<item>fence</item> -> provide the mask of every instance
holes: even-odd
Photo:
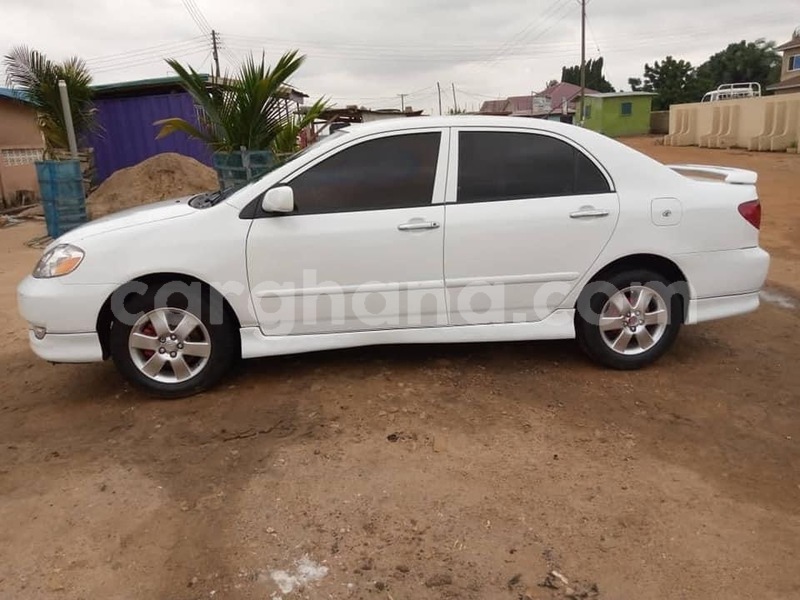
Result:
[[[755,98],[737,99],[713,102],[674,105],[670,108],[669,132],[664,139],[664,144],[674,146],[697,146],[713,148],[725,148],[736,147],[764,151],[784,151],[788,149],[796,149],[800,140],[800,93]]]

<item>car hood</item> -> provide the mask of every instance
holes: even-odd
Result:
[[[66,233],[56,240],[51,245],[66,243],[73,243],[84,239],[113,231],[195,214],[198,210],[192,207],[188,203],[193,196],[187,196],[180,198],[167,200],[148,204],[114,213],[89,222]]]

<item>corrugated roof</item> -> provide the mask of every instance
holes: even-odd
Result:
[[[121,97],[146,95],[150,93],[166,93],[183,90],[180,77],[175,76],[128,81],[91,86],[97,97]],[[308,95],[289,85],[284,85],[281,91],[288,90],[288,95],[293,94],[306,98]],[[202,80],[208,83],[212,83],[216,80],[211,74],[200,73]],[[223,77],[215,81],[224,81]]]
[[[20,90],[8,88],[4,88],[0,87],[0,97],[6,98],[29,104],[30,102],[28,95],[24,90]]]
[[[564,104],[568,104],[578,99],[581,90],[580,86],[566,82],[560,82],[541,91],[536,95],[550,98],[551,110],[555,114],[561,111]],[[585,88],[585,95],[598,93],[595,89]]]
[[[112,83],[91,86],[96,94],[103,95],[128,91],[158,88],[180,88],[181,79],[177,76],[154,78]],[[207,74],[200,74],[200,77],[205,81],[211,81],[211,75]]]
[[[497,100],[490,100],[484,101],[480,109],[480,113],[504,114],[510,112],[508,109],[509,99],[499,99]]]

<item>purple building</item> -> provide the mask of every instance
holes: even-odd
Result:
[[[94,86],[95,102],[100,129],[89,137],[87,145],[94,148],[97,173],[96,183],[100,183],[117,170],[134,165],[154,155],[165,152],[174,152],[194,158],[207,165],[211,165],[211,152],[205,144],[180,132],[173,133],[162,139],[155,139],[159,129],[153,123],[163,118],[178,117],[197,124],[197,110],[191,96],[183,90],[177,77],[169,77]]]

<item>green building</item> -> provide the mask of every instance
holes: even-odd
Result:
[[[585,127],[612,137],[648,134],[650,129],[651,104],[654,94],[647,92],[618,92],[616,93],[594,93],[585,95],[584,122]]]

